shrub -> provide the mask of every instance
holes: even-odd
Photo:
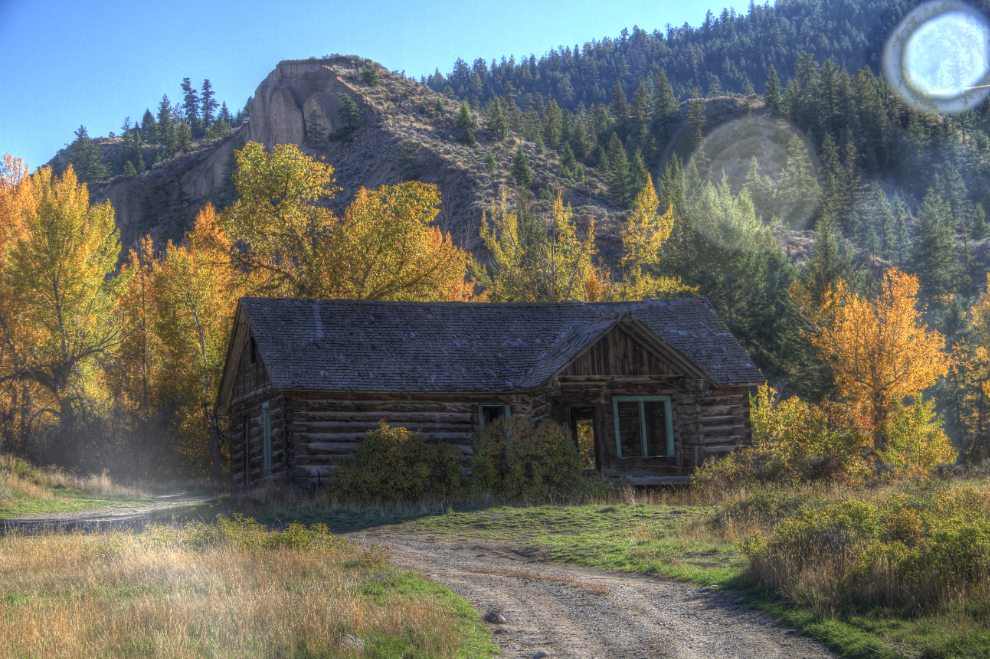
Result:
[[[990,591],[990,487],[952,487],[932,481],[924,481],[907,491],[894,493],[873,501],[850,499],[840,501],[808,500],[795,506],[793,500],[776,507],[777,524],[771,537],[754,536],[743,542],[743,550],[751,562],[751,574],[761,583],[786,593],[822,596],[836,605],[849,600],[870,604],[918,606],[954,600],[961,596],[985,597]]]
[[[422,435],[401,427],[391,427],[383,422],[378,429],[367,433],[356,453],[338,469],[331,483],[335,490],[344,497],[376,500],[417,499],[426,496],[440,497],[455,494],[460,490],[463,467],[460,450],[448,444],[427,444]]]
[[[361,75],[363,79],[368,85],[373,86],[380,84],[380,76],[377,69],[371,67],[367,67],[361,70]]]
[[[473,439],[474,452],[471,462],[472,486],[477,492],[508,496],[541,497],[551,495],[572,493],[579,484],[582,474],[582,467],[576,444],[567,432],[550,420],[534,426],[528,419],[518,417],[507,420],[500,419],[490,424]]]

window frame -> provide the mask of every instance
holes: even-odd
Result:
[[[264,454],[264,465],[263,467],[266,472],[272,470],[271,430],[271,415],[269,401],[262,404],[263,428]]]
[[[511,419],[511,406],[507,404],[478,404],[478,413],[479,431],[483,431],[485,426],[484,423],[484,408],[490,408],[501,407],[504,411],[504,418],[507,420]]]
[[[616,453],[617,458],[623,458],[621,443],[618,407],[619,403],[637,402],[639,407],[640,427],[642,447],[642,457],[676,457],[675,444],[674,440],[671,396],[613,396],[613,417],[615,433]],[[651,456],[646,453],[648,444],[644,404],[646,402],[660,402],[664,403],[667,450],[667,456]]]

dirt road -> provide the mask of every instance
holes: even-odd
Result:
[[[118,507],[72,512],[41,514],[4,520],[0,520],[0,533],[14,530],[27,532],[45,529],[50,529],[68,532],[79,530],[142,529],[150,512],[210,500],[211,496],[191,495],[166,495],[157,497],[157,502],[131,507]]]
[[[571,657],[581,659],[643,659],[662,656],[689,659],[826,659],[835,655],[749,607],[734,592],[703,592],[699,588],[646,575],[549,563],[528,549],[478,542],[445,541],[434,537],[393,537],[383,534],[353,534],[354,539],[392,545],[397,566],[416,571],[449,588],[473,604],[483,616],[501,615],[506,622],[489,623],[505,657]]]

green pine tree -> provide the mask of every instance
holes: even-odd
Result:
[[[494,97],[486,106],[485,112],[488,129],[494,138],[500,141],[504,140],[508,136],[509,130],[508,118],[504,108],[503,103],[500,98]]]
[[[318,152],[328,146],[328,131],[323,123],[322,113],[314,98],[311,103],[310,110],[305,127],[305,134],[304,145],[317,151]]]
[[[92,142],[85,127],[81,125],[75,132],[76,138],[68,147],[68,158],[79,180],[86,183],[94,183],[104,180],[109,174],[109,167],[105,164],[99,147]]]
[[[767,106],[770,110],[772,115],[776,117],[781,116],[783,113],[781,90],[778,74],[775,68],[771,64],[767,77],[766,90],[764,97]]]
[[[154,116],[150,111],[150,109],[146,109],[141,124],[141,134],[145,142],[152,143],[159,143],[157,127]]]
[[[184,78],[181,86],[183,93],[183,112],[186,120],[191,126],[199,116],[199,99],[198,92],[191,85],[190,78]]]
[[[644,82],[641,81],[634,95],[629,108],[629,117],[631,134],[639,138],[642,129],[646,127],[649,121],[650,105],[650,95]]]
[[[491,174],[496,174],[498,169],[498,163],[492,151],[488,151],[485,157],[485,163]]]
[[[650,132],[653,138],[653,151],[650,155],[650,163],[658,163],[663,151],[672,137],[680,120],[680,104],[666,76],[663,68],[656,75],[651,111]]]
[[[609,194],[613,199],[622,204],[627,204],[629,200],[629,164],[626,152],[617,134],[613,132],[610,138],[607,151],[609,164],[608,186]]]
[[[215,94],[209,79],[204,79],[200,95],[200,114],[204,127],[208,128],[215,122],[214,114],[217,109],[218,105],[215,99]],[[229,125],[229,110],[226,110],[225,103],[221,115],[217,120],[224,120],[223,116],[225,113],[227,122]]]
[[[461,133],[461,137],[462,141],[468,144],[475,144],[475,140],[474,131],[475,127],[468,101],[462,101],[458,115],[456,119],[456,124]]]
[[[526,188],[530,187],[533,182],[533,175],[523,148],[522,144],[519,144],[512,162],[511,173],[522,186]]]
[[[972,239],[977,241],[986,238],[990,230],[987,223],[984,207],[980,202],[974,205],[973,217],[973,221],[971,233]]]
[[[620,81],[616,80],[612,90],[612,100],[610,106],[610,113],[615,122],[615,131],[621,134],[621,139],[629,134],[629,116],[628,101]]]
[[[630,197],[635,195],[645,187],[649,178],[649,173],[641,151],[638,147],[634,152],[632,161],[629,168],[629,183],[628,187]]]
[[[707,104],[706,100],[702,97],[699,89],[696,86],[693,91],[693,96],[689,103],[688,119],[688,123],[690,134],[690,148],[693,150],[700,146],[704,138],[704,130],[706,122],[706,112]]]
[[[127,160],[123,168],[123,175],[126,179],[130,179],[136,176],[138,172],[137,171],[131,161]]]
[[[434,108],[436,112],[441,112],[444,110],[445,104],[442,96],[438,95],[436,99],[434,104]]]
[[[562,175],[565,171],[572,174],[576,171],[577,161],[575,155],[569,144],[565,142],[560,153],[560,163]]]
[[[955,249],[955,235],[950,205],[931,188],[926,195],[919,211],[916,238],[914,244],[913,260],[918,273],[923,292],[930,297],[944,297],[954,293],[958,285],[961,272],[959,259]]]
[[[544,110],[543,133],[544,140],[546,145],[553,149],[559,149],[563,136],[563,113],[555,100],[551,99]]]
[[[332,94],[340,100],[341,105],[337,112],[338,116],[344,124],[344,131],[348,133],[352,132],[362,120],[362,115],[356,103],[348,94],[342,93]]]

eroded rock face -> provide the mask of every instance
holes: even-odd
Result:
[[[250,116],[257,119],[249,124],[248,139],[271,147],[278,144],[304,144],[310,122],[315,116],[328,132],[336,129],[335,121],[341,102],[335,94],[344,93],[356,96],[355,89],[341,80],[325,60],[281,62],[258,87],[249,108]]]
[[[617,257],[619,228],[626,213],[605,198],[605,183],[589,170],[587,181],[580,184],[559,178],[560,165],[556,154],[513,136],[499,143],[486,134],[483,118],[477,116],[479,145],[464,144],[455,122],[459,104],[448,100],[442,110],[435,109],[437,94],[408,79],[380,69],[381,84],[372,87],[363,81],[360,69],[377,64],[355,57],[280,62],[256,90],[249,107],[250,120],[222,141],[198,147],[198,151],[157,164],[152,170],[130,180],[119,177],[91,189],[93,202],[112,201],[125,250],[149,233],[157,243],[181,239],[197,213],[208,201],[220,206],[233,201],[234,193],[230,179],[234,151],[250,140],[270,148],[282,144],[293,144],[333,165],[338,189],[332,204],[338,210],[350,203],[360,188],[372,189],[412,179],[437,185],[443,201],[437,222],[460,245],[472,251],[480,250],[479,221],[503,188],[515,189],[516,183],[509,174],[517,145],[522,144],[534,173],[534,210],[549,215],[549,195],[562,192],[565,203],[572,203],[579,229],[585,229],[594,221],[602,256],[611,263]],[[358,106],[363,118],[350,134],[329,142],[317,152],[305,144],[316,120],[328,134],[340,128],[341,95],[348,95]],[[484,158],[490,150],[498,163],[497,173],[488,170]],[[423,100],[429,111],[419,111]]]

